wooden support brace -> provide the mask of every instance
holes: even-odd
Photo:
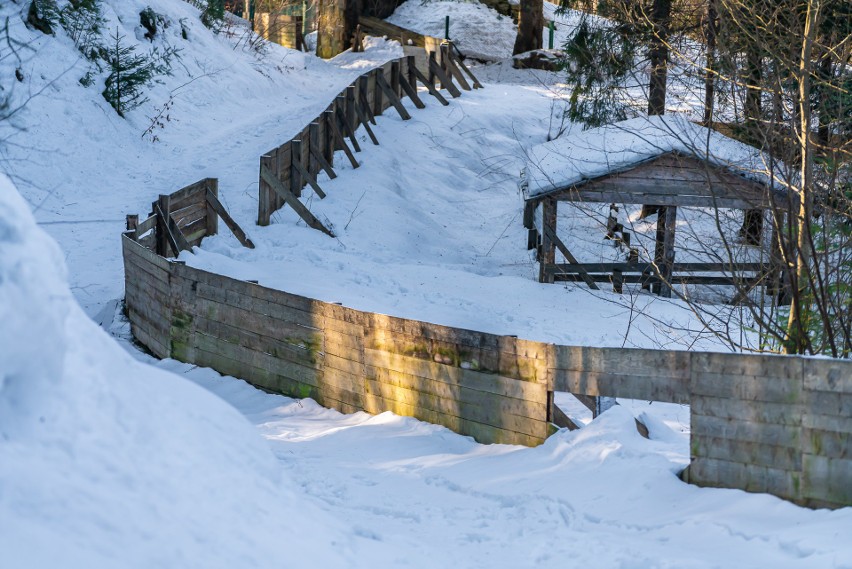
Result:
[[[261,166],[261,176],[270,186],[309,226],[322,232],[332,237],[335,235],[321,223],[286,187],[284,187],[266,167]]]
[[[343,132],[347,135],[351,142],[353,147],[356,152],[360,152],[361,150],[356,138],[355,134],[350,124],[345,115],[342,111],[340,106],[337,106],[336,113],[340,122],[343,126]]]
[[[441,104],[445,106],[449,105],[449,103],[443,96],[434,86],[423,74],[417,67],[413,67],[414,73],[416,78],[425,86],[426,86],[430,94],[438,100]]]
[[[160,195],[158,201],[152,203],[152,208],[154,213],[157,217],[156,237],[156,250],[157,254],[163,257],[168,256],[169,246],[176,257],[181,250],[191,250],[186,240],[169,213],[170,209],[169,204],[171,198],[167,195]]]
[[[454,61],[460,69],[464,71],[470,78],[473,83],[473,88],[478,89],[483,88],[482,84],[479,81],[466,65],[463,62],[457,53],[451,53]]]
[[[544,231],[547,238],[555,245],[570,264],[575,265],[579,265],[579,263],[549,225],[544,224]],[[581,269],[579,272],[580,276],[591,289],[599,290],[599,288],[594,281],[586,271]]]
[[[300,161],[294,161],[293,163],[296,168],[299,172],[304,180],[309,184],[314,191],[321,199],[325,199],[326,195],[317,182],[313,176],[304,166]]]
[[[391,103],[400,115],[403,120],[409,120],[411,117],[401,102],[400,99],[388,83],[383,74],[379,74],[377,77],[378,84]]]
[[[326,158],[315,142],[313,136],[311,136],[311,143],[309,147],[309,152],[313,158],[327,174],[331,180],[337,177],[331,165]],[[316,124],[318,128],[318,123],[311,123],[311,130],[313,131]]]
[[[443,57],[445,60],[448,73],[455,78],[461,88],[470,92],[471,87],[464,76],[459,69],[455,62],[454,55],[452,51],[452,46],[448,44],[442,53]]]
[[[449,93],[455,98],[461,97],[461,93],[457,87],[452,83],[444,71],[433,59],[429,61],[431,71],[439,78],[442,88],[446,88]]]
[[[354,100],[354,108],[359,120],[370,138],[374,145],[380,145],[370,126],[368,118],[363,108],[363,106],[359,100]]]
[[[239,225],[235,222],[218,199],[218,197],[208,188],[206,192],[206,199],[207,203],[224,222],[244,247],[254,249],[255,245],[246,235]]]
[[[419,110],[425,108],[425,105],[419,97],[415,88],[410,85],[408,81],[402,81],[400,84],[402,88],[405,93],[412,101]]]
[[[326,111],[326,115],[328,119],[326,124],[329,126],[334,138],[342,148],[345,154],[354,168],[358,168],[360,165],[349,148],[343,136],[338,127],[334,111]]]

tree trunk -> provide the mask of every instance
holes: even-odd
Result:
[[[708,0],[705,27],[706,57],[705,78],[705,94],[703,124],[708,127],[712,124],[715,99],[716,69],[716,46],[718,27],[718,15],[717,0]]]
[[[669,51],[668,46],[668,36],[671,20],[672,0],[654,0],[652,8],[651,20],[654,30],[649,54],[651,67],[649,88],[648,115],[665,115],[665,107],[667,84],[667,67]]]
[[[796,219],[796,264],[793,276],[793,294],[788,321],[785,342],[785,352],[789,354],[798,354],[805,353],[810,343],[808,335],[808,315],[811,308],[808,304],[807,298],[810,285],[810,264],[812,256],[811,245],[810,224],[813,201],[812,189],[813,185],[813,152],[810,116],[811,87],[810,76],[813,71],[812,52],[817,28],[816,21],[819,16],[821,5],[820,0],[808,0],[798,73],[798,133],[801,159],[800,204]]]
[[[544,24],[543,11],[543,0],[520,0],[520,11],[518,29],[513,51],[513,55],[543,48],[542,47],[542,37]]]
[[[358,0],[319,0],[317,23],[318,28],[316,55],[327,60],[350,48],[353,33],[358,23]]]

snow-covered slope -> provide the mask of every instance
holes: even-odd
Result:
[[[81,312],[63,279],[64,261],[56,244],[36,225],[27,207],[6,177],[0,177],[0,486],[0,549],[5,567],[240,567],[282,565],[297,567],[347,566],[340,552],[349,539],[339,524],[296,493],[293,483],[283,476],[271,451],[251,425],[234,409],[207,391],[175,375],[138,363]]]

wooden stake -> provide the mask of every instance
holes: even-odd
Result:
[[[392,88],[388,83],[383,74],[377,75],[378,84],[388,98],[403,120],[409,120],[411,117]]]
[[[449,93],[455,98],[461,97],[461,93],[455,85],[453,85],[441,67],[437,65],[434,60],[430,60],[430,68],[438,78],[440,80],[442,88],[446,88]]]

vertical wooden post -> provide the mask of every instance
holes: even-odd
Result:
[[[272,211],[272,190],[260,174],[259,176],[258,191],[258,215],[257,224],[260,226],[268,226],[270,222],[270,218]],[[271,156],[267,155],[260,156],[260,167],[261,171],[265,167],[272,170],[271,163]]]
[[[667,206],[665,214],[665,224],[663,244],[663,251],[661,272],[664,281],[661,285],[661,295],[666,298],[671,298],[672,294],[671,286],[674,260],[675,254],[674,247],[677,207],[675,206]]]
[[[374,116],[378,116],[382,114],[383,110],[383,100],[382,92],[379,86],[377,78],[379,73],[384,73],[384,67],[379,67],[373,71],[372,75],[373,85],[373,112]]]
[[[348,86],[345,91],[345,98],[344,115],[351,129],[355,131],[359,123],[357,114],[354,107],[356,102],[355,95],[355,87],[354,84]]]
[[[436,57],[434,51],[429,51],[428,54],[429,65],[428,74],[428,80],[430,84],[434,87],[436,86],[435,78],[435,74],[433,70],[432,62],[436,62]]]
[[[309,140],[310,148],[321,153],[319,130],[320,130],[319,123],[315,121],[309,125]],[[313,158],[313,154],[309,152],[310,159],[309,162],[309,171],[312,175],[316,176],[322,167],[317,160]]]
[[[400,98],[401,87],[400,86],[400,64],[398,60],[391,61],[391,72],[390,85],[394,93]]]
[[[126,217],[126,231],[135,231],[138,225],[138,214],[127,214]]]
[[[166,224],[170,211],[170,196],[161,194],[156,202],[152,203],[152,209],[156,214],[158,205],[160,210],[163,214],[163,217],[157,216],[155,232],[155,250],[157,254],[163,257],[168,257],[169,243],[167,233],[168,229]]]
[[[539,280],[543,283],[553,283],[555,279],[553,273],[547,273],[547,267],[555,264],[555,243],[550,239],[546,230],[543,230],[541,252],[539,256],[540,274]],[[542,202],[542,221],[543,227],[549,227],[556,235],[557,205],[556,200],[549,198],[545,198]]]
[[[303,186],[303,182],[300,174],[295,164],[298,160],[301,164],[302,156],[301,140],[291,140],[291,159],[292,161],[290,169],[290,190],[293,195],[297,197],[301,197],[301,191]]]
[[[657,222],[655,239],[654,262],[660,274],[663,272],[664,248],[665,229],[666,217],[666,206],[656,206],[656,212],[658,217]],[[658,279],[660,275],[656,275],[650,289],[653,294],[660,294],[662,289],[661,284]]]
[[[407,79],[410,86],[416,91],[417,89],[417,82],[415,73],[414,68],[416,64],[415,56],[411,55],[406,57]]]
[[[206,236],[216,235],[218,232],[218,222],[219,218],[217,213],[210,202],[206,199],[206,195],[205,193],[206,215]],[[218,179],[214,178],[208,178],[205,182],[205,189],[218,199],[219,194],[218,189]]]

